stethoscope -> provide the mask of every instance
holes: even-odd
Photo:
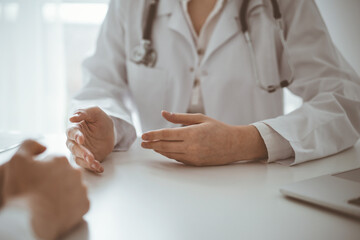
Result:
[[[137,64],[142,64],[148,67],[154,67],[157,59],[157,54],[152,45],[152,37],[151,39],[153,25],[156,15],[159,0],[153,0],[150,4],[149,9],[147,15],[146,24],[143,31],[143,38],[140,42],[139,46],[135,47],[132,53],[132,61]]]
[[[152,45],[152,40],[151,36],[154,23],[159,2],[159,0],[153,0],[150,4],[149,9],[147,15],[146,24],[143,31],[143,38],[138,46],[133,49],[132,56],[132,61],[137,64],[141,64],[150,67],[154,67],[157,59],[157,54]],[[262,89],[270,93],[274,92],[278,89],[287,87],[294,81],[293,75],[294,71],[293,66],[289,61],[288,63],[291,73],[290,79],[280,80],[280,84],[272,85],[264,85],[260,80],[259,75],[259,71],[257,65],[255,56],[255,52],[250,34],[249,33],[249,28],[247,20],[247,13],[250,0],[244,0],[240,9],[240,18],[241,28],[245,38],[248,47],[254,75],[257,85]],[[279,34],[281,43],[282,43],[285,54],[288,54],[288,48],[284,37],[283,22],[281,13],[279,5],[277,0],[270,0],[272,6],[273,12],[273,16],[276,23],[276,27]],[[288,60],[290,56],[286,56]]]

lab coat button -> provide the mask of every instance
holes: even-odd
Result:
[[[199,79],[195,79],[193,86],[193,87],[197,87],[200,83],[200,80]]]
[[[197,53],[200,57],[201,56],[204,54],[204,50],[201,48],[200,47],[197,51]]]
[[[194,68],[192,67],[190,67],[189,70],[190,72],[194,72]]]

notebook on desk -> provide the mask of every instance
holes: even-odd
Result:
[[[360,168],[352,170],[318,177],[288,185],[281,188],[280,191],[284,195],[335,210],[360,218]]]
[[[23,134],[18,132],[12,132],[0,131],[0,153],[1,153],[19,146],[23,141],[29,138],[34,139],[38,139],[41,137],[27,134]]]

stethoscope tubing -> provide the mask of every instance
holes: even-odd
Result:
[[[152,2],[150,4],[148,13],[144,29],[143,34],[143,39],[151,41],[152,37],[152,31],[156,15],[159,2],[159,0],[152,0]]]
[[[255,51],[249,31],[248,18],[247,14],[248,12],[249,4],[251,0],[244,0],[242,4],[239,12],[240,18],[241,29],[243,33],[249,50],[250,59],[256,83],[260,88],[270,93],[274,92],[278,89],[282,88],[287,87],[293,82],[294,78],[293,79],[294,70],[293,65],[288,62],[289,67],[291,72],[291,76],[289,80],[281,80],[279,85],[272,85],[264,86],[260,80],[259,73],[256,61]],[[141,41],[141,45],[137,47],[138,51],[134,51],[137,56],[136,60],[133,59],[134,62],[138,64],[143,64],[147,66],[153,67],[155,64],[157,54],[156,53],[152,46],[152,32],[154,23],[156,16],[159,0],[152,0],[150,4],[149,9],[147,15],[145,26],[143,30],[143,38]],[[289,59],[289,56],[287,52],[287,45],[284,36],[282,16],[279,5],[277,0],[269,0],[271,1],[273,16],[281,36],[280,37],[287,59]],[[138,50],[143,47],[142,51]]]

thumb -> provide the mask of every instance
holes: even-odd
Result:
[[[171,113],[166,111],[162,111],[162,115],[166,120],[175,124],[192,125],[202,123],[206,120],[206,116],[205,116],[201,114],[189,114]]]
[[[85,121],[89,120],[89,117],[86,111],[84,110],[79,110],[77,111],[69,118],[70,122],[75,123],[82,122],[80,121]]]
[[[82,122],[80,121],[94,122],[94,118],[95,119],[98,112],[99,111],[101,111],[100,108],[96,107],[92,107],[90,108],[84,109],[80,109],[76,111],[75,111],[74,115],[69,118],[70,122],[75,123]]]
[[[33,140],[25,140],[21,145],[18,151],[19,152],[25,153],[26,155],[35,156],[42,153],[46,150],[46,147],[37,142]]]

